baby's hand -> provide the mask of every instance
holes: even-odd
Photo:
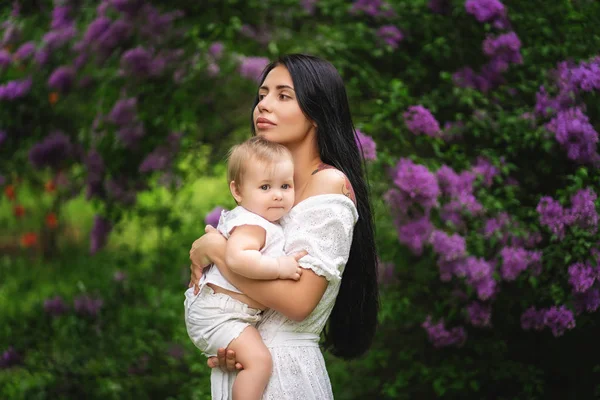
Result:
[[[279,279],[286,279],[299,280],[302,273],[302,271],[298,264],[298,262],[295,257],[291,256],[284,256],[278,258],[279,270]]]

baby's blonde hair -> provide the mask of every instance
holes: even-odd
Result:
[[[249,161],[256,161],[269,164],[279,161],[286,158],[291,160],[292,156],[290,152],[285,146],[268,140],[259,136],[254,136],[240,144],[234,146],[230,149],[228,157],[228,170],[227,172],[228,182],[234,181],[239,188],[242,184],[245,170]]]

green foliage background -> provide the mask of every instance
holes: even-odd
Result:
[[[416,257],[400,245],[383,197],[391,183],[386,171],[401,157],[408,157],[435,170],[444,163],[460,171],[482,154],[498,165],[503,157],[502,179],[511,176],[521,183],[519,189],[500,184],[476,194],[489,212],[507,211],[521,220],[523,229],[536,230],[535,206],[541,196],[550,195],[565,203],[578,188],[600,187],[598,169],[572,164],[541,123],[533,125],[520,116],[532,111],[539,86],[551,82],[548,73],[558,62],[571,59],[577,62],[597,55],[600,47],[600,3],[586,0],[504,1],[513,28],[522,42],[523,65],[512,65],[505,76],[508,83],[486,94],[453,85],[451,74],[465,65],[477,69],[486,61],[480,45],[492,28],[467,14],[462,1],[451,1],[448,15],[431,13],[426,0],[390,0],[397,16],[387,19],[349,12],[353,2],[341,0],[318,0],[314,16],[306,13],[297,0],[209,0],[201,2],[175,1],[155,4],[163,10],[180,9],[186,14],[177,24],[186,30],[179,44],[194,61],[179,88],[163,83],[140,87],[152,99],[143,104],[144,119],[156,122],[155,127],[185,132],[175,168],[182,184],[163,187],[154,175],[133,209],[121,209],[107,249],[92,257],[88,253],[88,235],[94,213],[104,205],[87,202],[82,194],[64,197],[59,212],[60,229],[51,258],[23,248],[0,257],[0,352],[12,345],[24,356],[22,365],[0,371],[0,397],[13,399],[108,398],[209,399],[209,372],[204,360],[188,339],[183,322],[183,293],[189,280],[187,253],[192,241],[203,232],[204,216],[216,206],[233,207],[225,180],[223,158],[227,147],[248,136],[248,118],[256,84],[238,75],[238,55],[273,57],[286,53],[305,52],[324,57],[337,67],[346,82],[356,125],[377,142],[378,160],[369,166],[379,252],[383,261],[394,263],[394,280],[382,283],[380,326],[372,351],[359,360],[347,362],[325,355],[336,399],[567,399],[591,399],[599,395],[600,349],[596,344],[599,320],[595,314],[577,320],[578,328],[557,339],[548,332],[524,332],[519,325],[520,312],[534,303],[558,304],[566,297],[565,274],[568,263],[582,258],[595,238],[582,231],[561,243],[547,237],[544,270],[539,282],[522,280],[504,288],[494,305],[493,329],[471,329],[464,348],[433,349],[420,325],[427,314],[456,320],[462,311],[450,296],[452,286],[440,282],[433,254]],[[118,95],[115,84],[100,78],[93,90],[73,94],[64,109],[39,111],[36,102],[25,105],[38,113],[35,120],[55,124],[57,114],[73,117],[70,122],[86,138],[100,98],[111,103]],[[27,145],[9,154],[0,149],[2,171],[19,180],[18,201],[30,210],[50,209],[52,200],[38,189],[50,173],[32,171],[26,164]],[[429,108],[440,122],[463,121],[463,139],[449,143],[414,136],[405,128],[402,113],[416,103]],[[102,297],[104,304],[98,318],[82,318],[71,312],[54,318],[44,313],[43,300],[59,294],[70,303],[79,293]],[[13,217],[13,203],[5,196],[0,199],[0,244],[18,241],[18,234],[38,226],[44,215],[32,211],[24,222]],[[50,17],[51,1],[31,0],[20,2],[27,36],[39,38]],[[386,23],[400,27],[405,37],[397,49],[382,45],[374,31]],[[207,48],[217,40],[226,46],[217,77],[207,76]],[[600,111],[596,94],[591,93],[584,99],[592,124],[599,127]],[[469,235],[470,251],[483,257],[490,245],[473,230]],[[241,34],[243,24],[268,31],[269,41],[260,43]],[[92,19],[94,1],[84,3],[78,23],[84,26]],[[18,125],[4,108],[2,125]],[[117,66],[113,64],[95,73],[113,76]],[[41,123],[29,144],[47,134]],[[43,84],[51,71],[44,69],[36,79]],[[122,283],[113,279],[117,270],[127,274]]]

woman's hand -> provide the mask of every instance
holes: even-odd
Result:
[[[211,245],[213,245],[215,240],[225,240],[222,236],[215,228],[208,224],[205,228],[205,235],[194,241],[190,250],[190,259],[191,263],[190,267],[191,273],[191,279],[188,287],[194,287],[194,294],[199,293],[199,282],[202,276],[203,269],[211,263],[211,258],[207,255]]]
[[[210,368],[214,368],[219,367],[225,372],[233,372],[238,371],[243,369],[243,366],[238,362],[236,362],[236,358],[235,351],[222,348],[218,348],[217,357],[211,357],[207,360],[207,364]]]

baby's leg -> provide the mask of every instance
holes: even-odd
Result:
[[[263,342],[261,337],[256,328],[252,326],[248,326],[240,335],[229,344],[228,349],[234,350],[236,354],[236,360],[242,364],[244,369],[239,372],[235,380],[233,387],[233,400],[260,400],[268,382],[272,371],[272,360],[270,352]]]

